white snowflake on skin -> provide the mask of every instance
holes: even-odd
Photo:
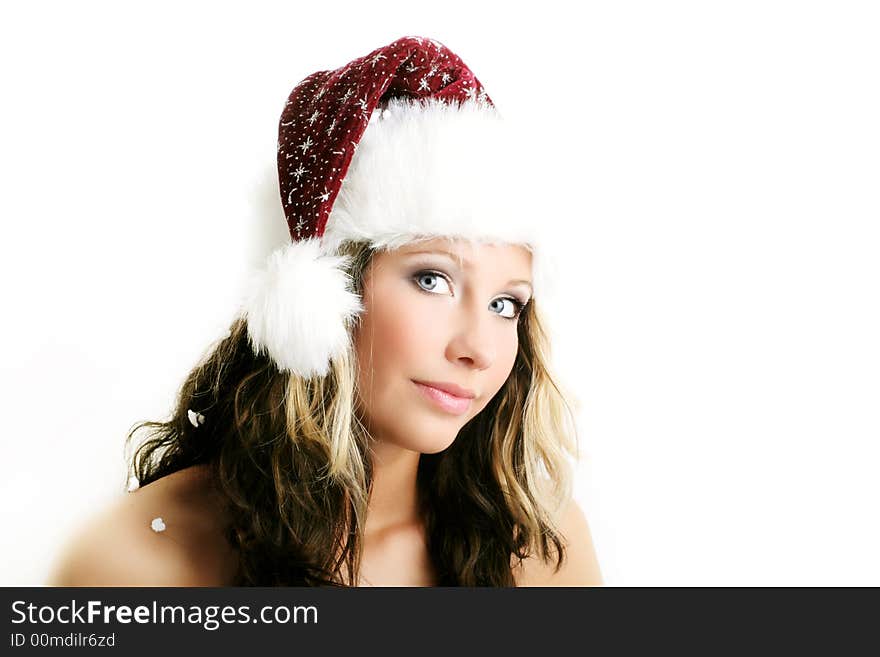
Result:
[[[306,140],[301,144],[297,146],[303,150],[303,154],[305,154],[309,147],[310,148],[313,144],[313,143],[310,138],[310,136],[307,136]]]
[[[310,125],[313,125],[316,120],[321,113],[322,112],[315,110],[312,115],[307,119]]]
[[[166,525],[161,517],[155,517],[151,522],[151,527],[156,533],[161,532],[166,529]]]

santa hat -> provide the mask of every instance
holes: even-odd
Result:
[[[373,248],[394,249],[410,242],[437,237],[460,238],[487,243],[520,244],[532,250],[534,292],[540,290],[546,279],[538,237],[539,213],[528,163],[519,158],[517,137],[499,113],[479,81],[461,59],[436,40],[406,36],[336,70],[315,72],[297,85],[290,94],[280,119],[277,160],[281,200],[292,242],[270,255],[265,268],[253,279],[245,304],[249,338],[256,353],[266,352],[280,370],[306,377],[326,375],[331,360],[349,347],[349,327],[363,309],[360,298],[352,290],[339,249],[345,242],[368,242]]]

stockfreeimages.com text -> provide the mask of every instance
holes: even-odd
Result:
[[[46,605],[38,606],[19,599],[12,604],[13,624],[29,623],[34,624],[60,623],[65,624],[119,623],[164,624],[198,624],[211,631],[218,629],[221,624],[250,623],[281,624],[293,623],[318,624],[318,609],[314,606],[262,606],[253,617],[249,606],[213,605],[202,607],[198,605],[160,605],[155,600],[150,606],[106,605],[101,600],[89,600],[83,604],[73,600],[68,604],[56,606]]]

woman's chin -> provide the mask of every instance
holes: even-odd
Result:
[[[409,450],[423,454],[435,454],[443,451],[452,445],[457,435],[441,435],[421,437],[415,440],[411,438],[394,443],[399,446]]]
[[[419,451],[423,454],[434,454],[439,453],[445,450],[451,446],[455,439],[455,437],[448,440],[435,442],[435,443],[430,445],[426,448]]]

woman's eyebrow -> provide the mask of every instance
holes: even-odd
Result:
[[[405,252],[407,256],[412,255],[424,254],[435,255],[443,255],[454,261],[463,265],[465,269],[471,269],[471,262],[457,254],[444,250],[436,249],[434,250],[426,250]],[[509,285],[522,284],[527,285],[533,292],[533,287],[530,281],[523,279],[513,279],[506,284]]]
[[[435,255],[443,255],[459,263],[462,263],[468,269],[471,265],[470,261],[457,254],[447,251],[439,249],[433,250],[424,250],[407,252],[406,255],[428,254]]]
[[[510,280],[507,285],[512,285],[523,284],[528,286],[531,292],[533,292],[532,282],[522,279]]]

